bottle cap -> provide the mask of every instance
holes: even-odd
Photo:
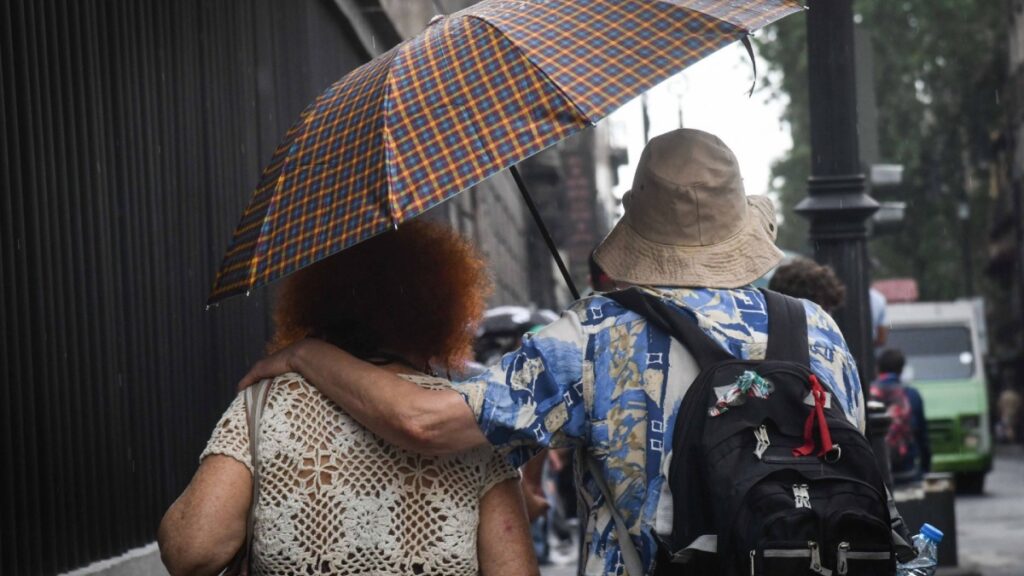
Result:
[[[935,527],[925,522],[922,526],[920,531],[922,535],[936,543],[940,543],[942,540],[944,535],[942,531]]]

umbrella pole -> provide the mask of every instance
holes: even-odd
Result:
[[[578,300],[580,296],[579,292],[551,237],[549,232],[516,166],[514,165],[508,168],[532,216],[538,227],[544,240],[556,263],[567,285],[574,300]]]

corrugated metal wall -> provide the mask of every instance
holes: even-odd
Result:
[[[54,574],[152,541],[161,513],[188,481],[211,428],[233,394],[234,381],[259,354],[267,332],[267,316],[263,296],[234,300],[208,312],[202,306],[229,236],[264,162],[290,121],[319,90],[367,57],[330,0],[4,0],[0,5],[0,364],[0,574]]]

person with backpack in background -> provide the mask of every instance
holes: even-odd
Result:
[[[905,364],[905,356],[900,350],[891,348],[883,351],[877,360],[878,377],[870,389],[872,398],[885,404],[888,416],[892,419],[886,437],[886,442],[892,467],[893,479],[894,483],[907,483],[920,480],[931,469],[931,452],[922,397],[916,389],[901,380]]]
[[[673,570],[673,561],[688,561],[685,552],[662,543],[679,539],[688,513],[714,512],[717,533],[694,538],[690,552],[708,560],[701,574],[784,573],[861,573],[858,568],[881,557],[895,569],[885,542],[866,552],[857,541],[867,526],[888,536],[887,516],[873,505],[884,490],[876,471],[860,484],[819,478],[818,471],[864,463],[864,411],[861,386],[852,355],[832,318],[816,304],[760,291],[750,285],[780,262],[773,204],[769,197],[745,195],[737,159],[721,139],[702,131],[681,128],[650,140],[641,156],[631,191],[624,198],[625,214],[595,252],[595,260],[619,286],[638,289],[589,296],[572,304],[560,319],[537,332],[478,377],[452,384],[454,391],[424,392],[324,342],[309,339],[256,363],[240,384],[244,387],[272,372],[298,371],[370,429],[400,447],[428,454],[447,454],[490,442],[519,466],[541,448],[575,447],[583,543],[580,574],[637,576]],[[718,466],[680,430],[692,425],[726,435],[729,465]],[[740,485],[743,503],[721,499],[709,490],[723,488],[722,477]],[[683,481],[705,489],[696,502],[676,486]],[[745,420],[771,407],[777,408],[776,422],[766,416],[751,427]],[[718,398],[715,384],[719,371],[730,379]],[[699,350],[680,341],[679,326],[688,331]],[[833,504],[844,504],[843,514],[826,516]],[[767,354],[783,358],[761,363]],[[760,364],[778,370],[766,374]]]

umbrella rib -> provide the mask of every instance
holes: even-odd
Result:
[[[382,150],[386,179],[384,188],[386,195],[384,205],[387,219],[391,222],[393,228],[397,229],[398,223],[395,214],[394,208],[391,204],[391,192],[394,180],[393,176],[394,164],[391,157],[391,153],[393,140],[389,121],[391,104],[393,61],[386,68],[384,83],[384,94],[382,99],[383,113],[382,125],[383,131],[383,143]]]

